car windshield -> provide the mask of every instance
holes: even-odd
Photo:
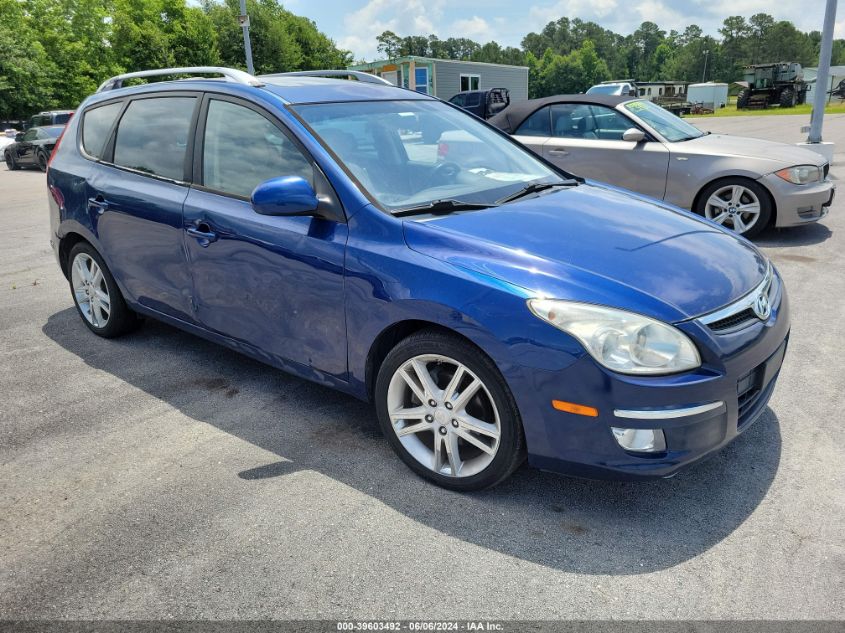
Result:
[[[626,109],[656,131],[670,142],[684,141],[703,136],[704,132],[661,107],[651,102],[642,100],[628,102],[623,105]]]
[[[559,182],[561,177],[530,154],[473,117],[438,101],[408,100],[309,104],[297,106],[296,110],[324,145],[334,153],[368,193],[386,210],[394,211],[421,206],[445,200],[490,206],[533,183]]]
[[[50,138],[57,138],[63,131],[65,126],[52,126],[41,128]]]
[[[607,85],[600,85],[594,86],[588,89],[586,94],[598,94],[617,95],[621,93],[622,86],[618,84],[611,84]]]

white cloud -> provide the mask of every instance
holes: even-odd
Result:
[[[453,33],[461,34],[459,36],[486,42],[493,38],[493,32],[491,26],[485,19],[478,16],[474,16],[471,18],[458,20],[453,22],[449,30]]]
[[[336,38],[340,47],[352,51],[356,59],[373,59],[377,56],[376,37],[386,30],[390,30],[401,36],[413,34],[429,34],[437,31],[436,25],[442,17],[442,10],[445,0],[370,0],[361,8],[344,16],[344,34]]]

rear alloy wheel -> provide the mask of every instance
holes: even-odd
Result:
[[[98,253],[88,243],[80,242],[73,247],[69,256],[69,282],[77,310],[88,328],[98,335],[107,338],[118,336],[133,329],[138,323],[137,317],[126,305],[116,283]]]
[[[470,344],[458,338],[436,332],[424,332],[405,339],[393,349],[383,363],[376,383],[376,404],[382,429],[392,446],[407,465],[419,474],[444,487],[456,490],[475,490],[495,485],[510,475],[524,459],[524,443],[519,415],[504,380],[490,360]]]
[[[37,164],[39,168],[42,172],[46,172],[49,160],[47,156],[44,152],[38,152],[37,157]]]
[[[16,161],[10,152],[4,152],[4,159],[8,170],[13,171],[11,170],[16,170],[20,169],[20,168]]]
[[[701,193],[696,212],[713,221],[726,227],[747,238],[755,236],[767,226],[771,217],[771,204],[768,196],[761,186],[752,181],[740,178],[724,180],[710,185]]]

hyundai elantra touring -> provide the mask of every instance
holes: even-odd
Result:
[[[51,242],[83,324],[95,334],[106,338],[128,333],[144,318],[152,317],[297,375],[372,402],[387,440],[410,469],[444,487],[469,491],[505,480],[526,458],[533,467],[586,477],[631,479],[669,476],[725,446],[757,420],[772,394],[790,334],[787,297],[777,270],[752,244],[714,223],[664,203],[571,176],[477,118],[429,96],[359,77],[359,81],[303,76],[254,77],[228,68],[152,70],[132,75],[222,74],[121,88],[125,76],[112,78],[79,107],[52,157],[48,172]]]

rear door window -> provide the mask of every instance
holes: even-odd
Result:
[[[252,109],[226,101],[213,99],[209,101],[203,145],[202,169],[204,186],[215,191],[248,197],[257,185],[269,179],[285,176],[300,176],[313,185],[313,168],[311,163],[281,129],[267,118]]]
[[[82,127],[82,141],[85,152],[90,156],[97,158],[102,158],[109,133],[122,105],[121,101],[87,110],[83,116]]]
[[[133,100],[128,106],[118,125],[115,142],[114,164],[149,174],[179,181],[184,180],[184,164],[193,112],[197,99],[193,97],[157,97]]]

